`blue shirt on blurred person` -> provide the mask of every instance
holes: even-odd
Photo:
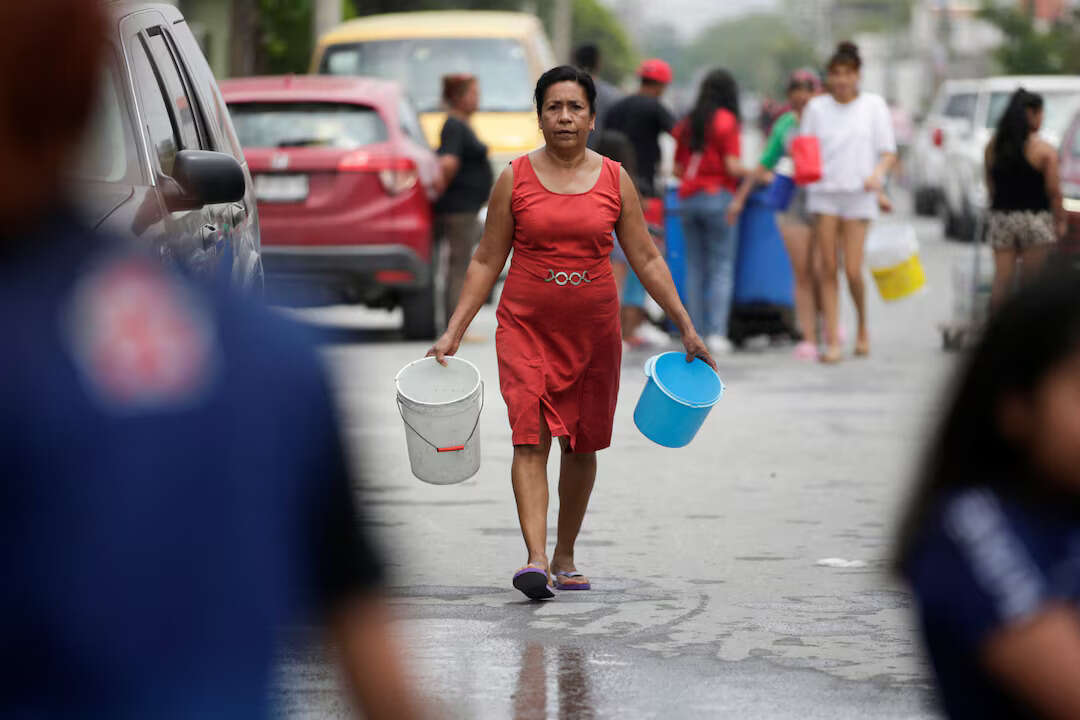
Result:
[[[20,237],[0,242],[0,452],[0,658],[0,715],[20,717],[87,715],[113,718],[180,717],[266,718],[275,645],[282,624],[315,618],[380,582],[381,569],[358,525],[332,400],[317,357],[304,331],[225,290],[196,287],[145,258],[125,253],[83,227],[74,216],[62,213]]]

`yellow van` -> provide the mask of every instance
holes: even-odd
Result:
[[[375,15],[348,22],[320,37],[310,67],[313,73],[340,75],[366,75],[398,81],[415,103],[427,141],[437,149],[445,115],[441,108],[441,78],[448,73],[471,73],[478,78],[481,105],[472,119],[472,126],[489,148],[491,162],[498,174],[510,159],[543,145],[531,96],[539,75],[555,64],[554,55],[540,20],[527,13],[472,11],[433,11]]]

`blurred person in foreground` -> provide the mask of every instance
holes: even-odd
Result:
[[[104,4],[82,0],[0,3],[0,333],[5,342],[0,358],[0,668],[0,717],[268,717],[272,666],[282,625],[293,622],[328,621],[356,699],[370,718],[416,718],[380,588],[381,565],[360,532],[331,398],[316,355],[296,329],[220,289],[201,288],[167,272],[161,265],[84,227],[62,190],[61,175],[78,150],[106,53]]]
[[[1066,224],[1058,165],[1058,151],[1038,135],[1043,119],[1043,97],[1020,88],[1013,95],[985,152],[986,181],[991,200],[987,229],[988,241],[994,251],[995,273],[991,299],[992,308],[998,307],[1013,289],[1018,264],[1024,279],[1028,281],[1040,272],[1057,241],[1065,234]]]
[[[918,485],[903,517],[898,545],[898,568],[914,590],[924,638],[935,670],[945,710],[951,718],[1080,718],[1080,277],[1075,270],[1058,269],[1021,290],[993,315],[978,346],[966,361],[942,425],[931,444]]]
[[[453,74],[443,77],[443,100],[448,112],[442,131],[438,153],[440,165],[442,194],[435,206],[437,238],[447,247],[449,256],[445,293],[445,321],[456,306],[464,284],[466,270],[481,233],[479,212],[486,202],[493,183],[493,174],[488,159],[488,148],[478,137],[468,122],[478,108],[480,91],[476,76],[468,74]]]
[[[593,78],[596,90],[596,121],[594,130],[590,133],[589,148],[598,151],[597,147],[605,130],[604,121],[607,111],[623,97],[623,93],[616,87],[599,76],[602,65],[602,56],[598,45],[587,43],[576,48],[573,55],[573,62],[575,66],[587,73]]]
[[[741,135],[738,87],[732,75],[726,69],[713,69],[703,79],[693,111],[674,129],[677,146],[675,158],[676,175],[682,180],[679,188],[686,248],[686,300],[694,324],[704,332],[711,351],[718,354],[730,354],[734,349],[727,335],[734,287],[735,261],[738,244],[737,228],[729,223],[726,215],[740,181],[748,172],[741,162]]]
[[[807,192],[805,187],[798,187],[789,207],[779,214],[779,226],[792,265],[797,325],[803,340],[795,346],[794,355],[801,360],[816,360],[818,356],[816,339],[820,300],[820,287],[818,282],[812,232],[813,219],[807,208]],[[786,92],[790,109],[775,122],[756,169],[742,181],[727,212],[727,221],[732,225],[736,224],[748,197],[755,187],[772,181],[772,172],[784,157],[790,157],[791,142],[798,133],[802,112],[811,99],[821,92],[820,78],[811,70],[798,70],[791,75]]]

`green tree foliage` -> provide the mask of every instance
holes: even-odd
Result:
[[[302,73],[307,71],[313,49],[312,30],[312,0],[258,0],[260,43],[256,57],[257,70],[261,74]]]
[[[261,73],[306,72],[313,47],[311,32],[312,0],[259,0],[261,45],[258,64]],[[615,15],[597,0],[574,0],[573,44],[594,43],[601,49],[604,66],[601,75],[615,82],[634,70],[639,57],[625,30]],[[497,10],[520,11],[528,4],[522,0],[344,0],[344,19],[374,14],[426,10]],[[553,3],[546,0],[536,5],[550,33]]]
[[[1004,35],[1004,42],[995,52],[995,58],[1005,74],[1080,74],[1080,9],[1074,10],[1063,18],[1044,29],[1037,26],[1035,21],[1028,13],[1013,7],[1006,8],[986,4],[980,12],[980,16],[998,27]]]
[[[602,66],[599,74],[609,81],[618,83],[627,75],[634,72],[639,59],[636,50],[625,29],[611,10],[596,0],[575,0],[572,42],[574,46],[586,43],[593,43],[601,50]]]
[[[711,26],[699,35],[683,54],[676,68],[677,77],[681,84],[696,80],[703,71],[716,67],[724,67],[731,71],[743,90],[752,90],[773,95],[782,92],[785,79],[791,71],[800,67],[816,65],[818,60],[810,43],[796,34],[782,16],[768,13],[747,15]]]

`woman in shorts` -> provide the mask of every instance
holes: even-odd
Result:
[[[815,241],[820,249],[821,269],[821,296],[827,346],[820,359],[827,363],[839,363],[844,357],[838,334],[838,264],[842,251],[848,284],[857,314],[856,356],[867,356],[870,351],[863,266],[864,248],[869,222],[877,217],[880,205],[886,204],[882,191],[889,173],[896,161],[896,147],[890,113],[884,99],[859,89],[862,60],[854,43],[845,42],[840,44],[828,64],[827,93],[811,100],[803,114],[801,134],[817,136],[820,144],[823,169],[822,179],[808,188],[808,209],[815,219]]]
[[[1043,97],[1020,88],[1014,93],[985,152],[986,180],[991,199],[991,208],[988,219],[988,239],[994,251],[995,273],[990,306],[997,308],[1008,294],[1014,283],[1016,267],[1020,263],[1024,279],[1029,279],[1041,270],[1051,249],[1065,231],[1066,222],[1059,179],[1057,150],[1037,135],[1043,120]]]
[[[778,218],[781,232],[791,263],[794,279],[796,323],[803,340],[795,347],[795,357],[804,360],[816,360],[818,356],[816,341],[818,312],[820,308],[820,293],[813,256],[812,231],[812,220],[807,207],[806,188],[799,187],[790,205]],[[787,97],[791,108],[774,123],[757,168],[753,174],[742,182],[728,211],[728,224],[735,225],[749,195],[757,185],[769,182],[773,171],[782,158],[789,155],[791,141],[798,133],[802,114],[809,101],[820,92],[821,84],[817,74],[809,70],[799,70],[792,74],[788,84]]]

